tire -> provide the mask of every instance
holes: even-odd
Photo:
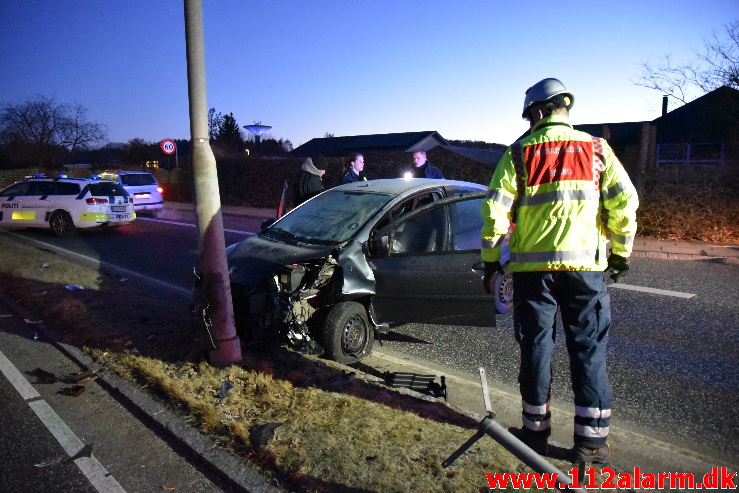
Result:
[[[57,237],[61,238],[74,235],[76,231],[74,224],[70,215],[65,211],[55,211],[51,216],[49,220],[49,225],[53,234]]]
[[[331,308],[324,321],[322,335],[323,335],[324,355],[327,358],[343,364],[350,364],[358,362],[370,354],[374,340],[374,329],[369,322],[366,310],[362,304],[355,302],[341,302]]]
[[[512,273],[507,264],[503,266],[504,274],[496,273],[493,283],[493,290],[495,302],[496,312],[500,314],[507,314],[511,312],[513,308],[513,282]]]

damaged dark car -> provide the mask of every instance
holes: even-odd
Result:
[[[418,179],[394,179],[357,182],[330,189],[299,206],[255,235],[226,249],[237,330],[245,347],[288,343],[299,350],[347,364],[358,362],[370,353],[375,339],[395,326],[406,323],[494,326],[496,305],[482,287],[483,264],[480,255],[480,208],[486,189],[482,185],[458,181]]]

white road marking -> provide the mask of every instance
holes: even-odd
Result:
[[[93,263],[98,266],[102,266],[108,269],[113,270],[130,277],[135,277],[185,295],[190,296],[193,290],[143,275],[143,274],[106,262],[66,249],[15,233],[5,231],[6,234],[20,238],[23,241],[29,242],[44,248],[58,251],[73,258]]]
[[[654,294],[684,298],[691,298],[697,296],[696,294],[687,293],[646,287],[632,285],[619,283],[612,283],[608,285],[608,289],[613,288],[643,292]]]
[[[58,415],[45,400],[41,399],[38,393],[5,355],[0,351],[0,370],[44,425],[64,449],[70,458],[74,457],[82,451],[85,445]],[[102,493],[126,493],[122,487],[96,458],[91,456],[77,457],[74,462],[96,490]]]
[[[137,220],[150,221],[189,227],[196,228],[196,224],[169,220],[154,218],[138,218],[137,216]],[[243,230],[225,229],[224,227],[224,232],[246,235],[247,236],[252,236],[256,234],[255,232],[241,231]]]

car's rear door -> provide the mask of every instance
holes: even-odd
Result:
[[[479,194],[445,199],[413,212],[400,220],[375,232],[368,246],[376,283],[373,305],[378,322],[394,324],[411,322],[458,325],[495,326],[494,299],[484,291],[482,283],[483,265],[480,255],[480,230],[482,223],[480,208],[484,195]]]

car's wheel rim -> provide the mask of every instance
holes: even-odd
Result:
[[[66,220],[63,215],[58,214],[54,217],[53,224],[54,229],[57,234],[62,235],[66,233],[68,229],[68,225]]]
[[[500,303],[504,306],[508,306],[512,303],[513,291],[513,281],[512,274],[508,273],[501,277],[501,279],[498,290],[498,298]]]
[[[342,335],[342,349],[345,354],[352,355],[360,353],[365,347],[367,339],[367,326],[363,319],[358,315],[354,315],[348,319],[344,327]]]

